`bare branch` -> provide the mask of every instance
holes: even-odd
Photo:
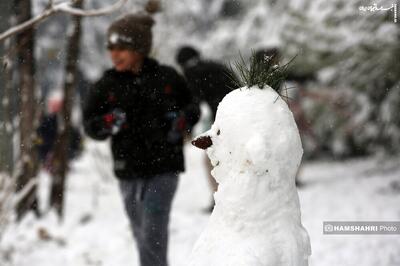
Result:
[[[110,6],[94,10],[87,10],[79,9],[71,7],[71,3],[64,3],[58,6],[57,5],[58,12],[59,11],[73,15],[78,16],[99,16],[111,13],[118,10],[119,9],[128,1],[126,0],[120,0]]]
[[[32,27],[41,21],[45,20],[48,17],[54,14],[55,12],[54,8],[50,8],[45,10],[39,15],[19,25],[12,27],[6,31],[0,34],[0,41],[2,41],[8,38],[13,35],[23,31],[31,27]]]
[[[98,9],[92,10],[87,10],[79,9],[71,7],[71,2],[62,2],[55,5],[53,0],[49,0],[49,5],[42,13],[31,19],[19,25],[12,27],[6,31],[0,34],[0,42],[12,36],[29,28],[34,26],[40,22],[57,13],[65,13],[76,16],[99,16],[111,13],[121,8],[128,0],[119,0],[115,3],[110,6]]]
[[[35,179],[31,179],[28,184],[25,185],[22,190],[17,193],[14,197],[13,201],[12,202],[12,207],[14,207],[33,189],[33,187],[37,185],[37,178],[33,178]]]

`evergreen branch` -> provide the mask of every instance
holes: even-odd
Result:
[[[275,63],[275,59],[273,56],[262,58],[257,58],[256,54],[253,50],[250,59],[250,63],[248,67],[246,62],[240,52],[239,55],[239,60],[234,62],[233,65],[229,63],[229,69],[231,73],[227,75],[233,82],[237,87],[248,87],[257,86],[261,89],[267,85],[269,86],[281,95],[282,86],[287,76],[289,65],[292,63],[296,56],[283,66]],[[233,73],[235,73],[234,68],[238,74],[238,77]]]

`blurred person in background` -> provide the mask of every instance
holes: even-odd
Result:
[[[63,104],[63,97],[56,93],[53,93],[48,97],[45,110],[40,117],[39,121],[39,125],[36,131],[35,145],[37,149],[39,159],[45,169],[51,173],[53,169],[53,162],[54,150],[58,135],[61,118],[61,111]],[[68,153],[69,159],[73,159],[77,157],[81,154],[83,147],[82,138],[81,133],[77,127],[73,126],[70,134],[68,148]]]
[[[142,12],[127,15],[113,22],[107,32],[109,54],[114,67],[106,71],[101,78],[89,91],[84,109],[84,125],[86,133],[93,139],[100,140],[111,138],[111,147],[114,163],[114,172],[117,177],[125,207],[139,251],[141,266],[167,266],[168,227],[171,205],[178,183],[178,174],[184,170],[184,160],[182,147],[185,134],[190,133],[191,129],[198,119],[199,113],[198,105],[194,103],[192,95],[183,78],[172,68],[160,64],[149,56],[152,45],[152,29],[154,21],[149,13]]]
[[[196,49],[191,46],[182,46],[178,51],[176,55],[176,61],[181,67],[183,71],[189,87],[196,97],[197,101],[205,102],[210,107],[212,119],[210,120],[210,124],[206,126],[205,131],[210,128],[214,121],[219,102],[235,87],[234,83],[229,76],[227,67],[217,62],[202,59],[200,53]],[[208,173],[208,178],[213,192],[217,192],[218,185],[214,178],[210,174],[212,167],[209,157],[205,156],[205,162]],[[210,207],[207,208],[207,211],[211,212],[215,204],[212,196]]]

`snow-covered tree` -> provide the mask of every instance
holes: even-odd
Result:
[[[16,60],[17,60],[16,71],[18,79],[19,96],[19,133],[20,137],[19,162],[19,173],[16,185],[17,191],[21,191],[32,179],[36,177],[38,170],[38,159],[37,154],[34,148],[35,128],[37,127],[37,117],[38,113],[37,98],[37,90],[35,76],[34,40],[35,36],[34,28],[30,28],[16,35],[15,41],[17,45]],[[32,18],[32,12],[31,1],[14,0],[13,5],[15,11],[16,23],[20,24]],[[38,209],[36,197],[36,191],[34,187],[19,203],[17,207],[18,218],[20,218],[29,210],[34,210],[36,213]]]
[[[352,115],[344,117],[337,113],[335,123],[331,123],[331,133],[324,136],[333,136],[324,139],[322,135],[323,142],[335,142],[345,149],[337,149],[338,154],[350,155],[359,153],[363,154],[377,151],[381,148],[390,149],[399,148],[399,145],[394,145],[399,135],[399,118],[396,113],[399,85],[398,81],[400,76],[399,65],[396,55],[399,55],[400,29],[394,21],[392,2],[388,1],[379,1],[378,6],[389,10],[364,11],[362,7],[366,5],[365,1],[350,1],[337,0],[328,2],[320,0],[316,1],[304,0],[292,5],[289,12],[291,19],[287,21],[282,36],[284,47],[284,54],[288,57],[298,54],[293,69],[299,74],[319,73],[320,87],[330,87],[334,98],[341,98],[347,112]],[[325,114],[333,116],[331,107],[335,104],[330,100],[330,106],[326,104]]]
[[[127,0],[110,1],[94,9],[86,9],[72,5],[75,1],[70,0],[60,1],[45,0],[37,1],[14,0],[7,5],[13,12],[12,20],[8,15],[3,17],[13,23],[3,28],[0,34],[0,41],[3,48],[10,47],[9,51],[3,49],[2,59],[3,65],[2,77],[7,80],[1,84],[5,89],[1,91],[2,100],[0,116],[5,120],[0,122],[0,126],[3,144],[0,151],[5,151],[1,156],[0,172],[5,171],[11,176],[18,176],[15,186],[18,192],[23,190],[30,181],[36,177],[39,167],[38,156],[35,144],[35,135],[38,124],[38,118],[43,108],[39,105],[41,92],[47,93],[47,91],[58,87],[57,84],[61,84],[60,77],[64,77],[69,92],[72,85],[76,87],[76,82],[69,82],[74,81],[75,67],[79,61],[77,57],[71,56],[72,60],[68,61],[66,74],[62,76],[62,69],[64,54],[56,48],[62,46],[69,21],[68,17],[59,14],[68,14],[74,17],[97,16],[106,15],[119,9]],[[32,209],[38,212],[35,187],[31,187],[29,192],[18,202],[17,209],[18,217],[21,218],[28,210]],[[39,27],[39,35],[35,27],[51,17],[58,17],[60,23],[49,24],[48,32]],[[16,92],[17,106],[17,114],[14,118],[10,106],[12,92]],[[17,164],[14,170],[7,167],[12,159],[14,150],[18,152],[15,156]],[[71,103],[63,106],[68,109],[64,117],[71,117]],[[18,133],[19,148],[13,147],[14,139]],[[68,54],[72,54],[73,49],[69,49]],[[75,39],[69,42],[75,44]],[[7,155],[4,160],[2,155]],[[76,41],[78,48],[80,43]]]

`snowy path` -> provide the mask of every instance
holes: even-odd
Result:
[[[138,265],[136,253],[115,181],[110,170],[110,159],[104,144],[100,145],[88,140],[87,151],[81,159],[75,163],[69,178],[67,199],[66,222],[60,226],[52,213],[48,213],[44,219],[37,221],[28,216],[20,226],[11,228],[2,244],[2,249],[13,255],[13,262],[8,262],[3,258],[0,265],[27,266],[89,266],[131,266]],[[387,221],[400,220],[400,159],[392,159],[388,160],[369,159],[351,161],[343,163],[312,163],[303,166],[300,173],[301,180],[307,184],[300,192],[300,197],[304,224],[310,235],[313,252],[310,263],[311,266],[400,266],[400,235],[376,236],[356,236],[322,235],[322,222],[332,220],[358,220]],[[194,243],[207,222],[207,216],[203,211],[209,200],[208,185],[203,168],[203,153],[188,146],[185,151],[188,157],[187,172],[181,176],[178,190],[174,203],[170,227],[171,233],[169,257],[171,266],[187,266],[186,260]]]

